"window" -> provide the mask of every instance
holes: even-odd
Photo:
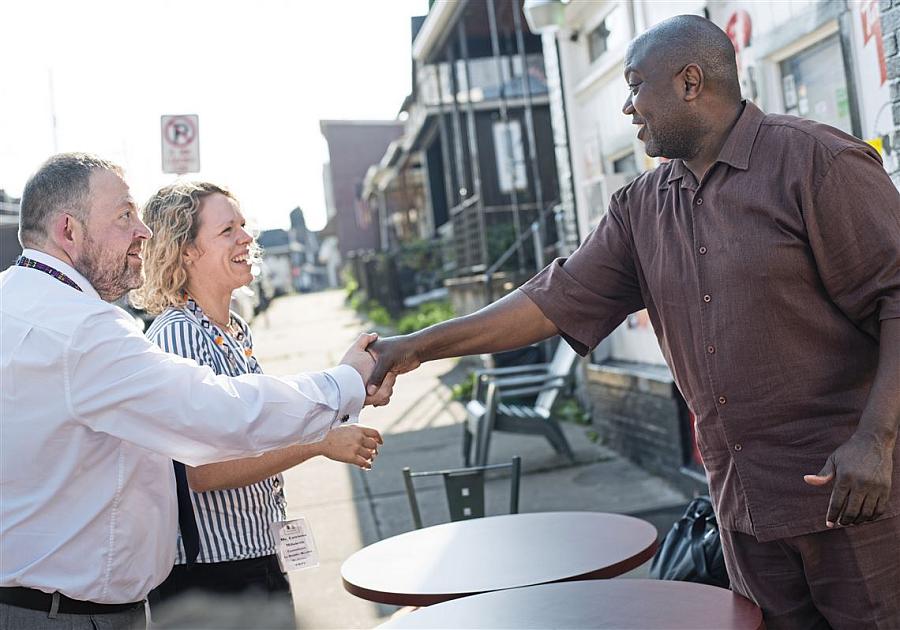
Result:
[[[839,36],[835,34],[780,62],[781,84],[785,113],[808,118],[831,125],[848,133],[853,133],[846,75]]]
[[[626,7],[624,2],[611,3],[613,7],[605,16],[603,20],[589,31],[585,37],[589,62],[593,63],[602,57],[608,52],[623,51],[631,37],[631,26]]]
[[[507,194],[515,190],[526,190],[528,183],[526,171],[522,138],[521,126],[518,120],[509,120],[508,122],[498,121],[493,123],[493,137],[496,156],[496,163],[500,192]]]
[[[630,152],[623,156],[613,160],[611,164],[613,173],[618,173],[628,176],[628,181],[630,181],[636,177],[639,173],[637,164],[634,152]]]
[[[600,24],[589,33],[588,38],[588,46],[589,58],[591,63],[605,53],[608,49],[608,41],[611,33],[607,26],[607,21],[605,18]]]

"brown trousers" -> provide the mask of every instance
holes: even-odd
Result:
[[[721,531],[724,555],[733,590],[756,602],[763,610],[767,630],[874,629],[900,629],[900,516],[871,523],[829,530],[763,543],[751,535],[725,530]]]

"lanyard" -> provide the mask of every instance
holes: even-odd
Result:
[[[16,260],[15,265],[34,269],[45,273],[71,287],[81,292],[82,290],[79,285],[63,273],[46,264],[30,259],[24,256],[21,256]]]

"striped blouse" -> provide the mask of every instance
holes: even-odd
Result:
[[[275,554],[275,544],[268,526],[274,521],[284,519],[286,514],[282,475],[278,475],[241,488],[196,493],[190,492],[200,537],[198,564],[238,560]],[[155,319],[146,334],[148,338],[166,351],[194,360],[201,365],[209,366],[216,373],[232,376],[262,372],[252,353],[252,340],[248,324],[231,312],[231,325],[238,332],[233,336],[225,333],[205,315],[199,305],[189,298],[184,308],[169,308]],[[185,564],[185,554],[179,531],[177,542],[176,564]]]

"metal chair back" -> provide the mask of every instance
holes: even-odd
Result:
[[[403,469],[404,480],[414,524],[417,529],[421,529],[423,525],[413,478],[440,475],[443,479],[451,521],[457,521],[483,517],[485,513],[485,472],[490,470],[510,468],[510,514],[518,513],[519,485],[521,470],[521,458],[515,455],[509,463],[446,470],[422,472],[412,472],[408,466]]]

